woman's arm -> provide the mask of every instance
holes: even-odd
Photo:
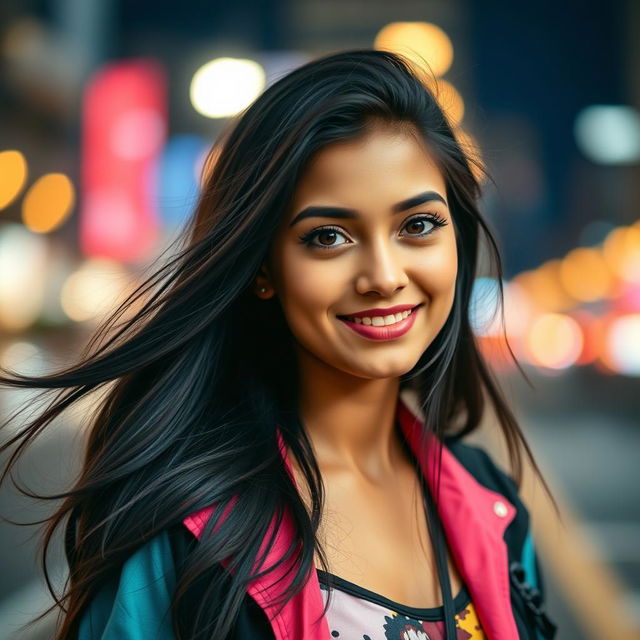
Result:
[[[175,636],[172,629],[170,606],[176,583],[174,560],[168,531],[163,531],[139,549],[125,562],[119,575],[104,585],[92,600],[80,623],[78,640],[145,640],[151,638],[159,640],[174,640]]]

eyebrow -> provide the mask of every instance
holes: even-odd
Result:
[[[327,217],[343,219],[352,219],[357,218],[357,211],[353,209],[334,206],[309,206],[301,211],[294,217],[289,226],[293,226],[298,222],[306,218],[315,217]],[[441,195],[434,191],[428,191],[416,195],[397,203],[392,206],[392,215],[415,207],[430,201],[439,201],[448,207],[446,200]]]

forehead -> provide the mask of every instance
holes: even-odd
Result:
[[[426,144],[415,134],[405,131],[385,128],[374,130],[355,140],[333,143],[318,151],[308,164],[298,182],[294,198],[293,208],[310,199],[333,197],[351,202],[355,206],[361,201],[365,207],[366,202],[399,201],[417,189],[433,189],[446,197],[446,186],[443,176]]]

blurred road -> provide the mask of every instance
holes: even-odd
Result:
[[[5,521],[4,517],[19,522],[31,522],[43,519],[55,509],[59,501],[36,501],[20,495],[8,479],[0,489],[0,515],[4,518],[0,523],[0,564],[2,571],[0,582],[0,640],[50,640],[56,612],[22,633],[16,633],[16,629],[44,611],[53,601],[48,592],[40,560],[42,525],[17,526]],[[63,491],[79,467],[82,443],[76,427],[68,423],[54,423],[33,443],[12,474],[19,484],[34,492],[48,495]],[[52,541],[47,561],[50,577],[59,596],[66,574],[66,566],[61,538],[58,534]],[[3,389],[0,393],[0,405],[2,418],[27,396],[20,392],[7,392]],[[3,469],[8,458],[6,454],[0,458]],[[0,433],[3,443],[10,434]]]
[[[612,573],[622,591],[623,600],[621,610],[637,633],[624,640],[640,639],[640,406],[638,381],[631,378],[607,378],[588,368],[581,368],[554,378],[532,375],[533,391],[519,377],[509,382],[513,392],[512,400],[523,423],[524,431],[543,472],[548,471],[570,508],[579,518],[578,529]],[[578,623],[579,615],[568,606],[568,599],[547,570],[548,608],[559,628],[558,640],[593,638],[599,640],[613,640],[615,634],[598,636]]]

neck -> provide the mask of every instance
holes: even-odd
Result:
[[[399,390],[399,378],[365,379],[347,375],[316,360],[305,364],[301,369],[300,384],[300,416],[313,447],[320,469],[324,472],[351,472],[376,482],[395,475],[399,465],[405,456],[395,422],[395,413]]]

